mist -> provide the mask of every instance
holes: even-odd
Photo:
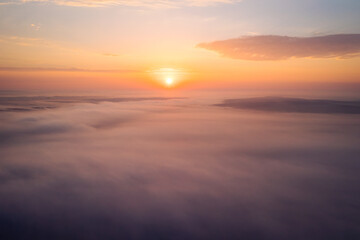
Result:
[[[1,97],[0,134],[0,239],[241,239],[356,239],[360,237],[359,187],[360,119],[358,114],[342,114],[255,110],[223,106],[227,98],[185,97],[164,98],[140,97],[128,98],[61,96],[21,98],[17,97]],[[14,111],[14,106],[27,111]]]

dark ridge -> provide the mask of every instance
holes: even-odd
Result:
[[[0,97],[0,106],[5,106],[4,108],[0,108],[0,112],[15,112],[28,111],[43,110],[61,107],[67,104],[88,103],[97,104],[103,102],[113,102],[115,103],[120,102],[143,101],[162,101],[176,99],[183,99],[181,98],[145,97],[126,97],[122,98],[118,97],[104,97],[82,96],[38,96],[26,97],[18,96],[16,97]]]
[[[235,99],[228,99],[223,101],[223,103],[217,104],[215,106],[225,107],[229,107],[241,109],[263,111],[273,112],[296,113],[306,113],[329,114],[360,114],[360,101],[342,101],[338,100],[316,99],[288,98],[276,97],[261,97],[257,98]]]

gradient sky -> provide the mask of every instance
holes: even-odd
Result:
[[[233,87],[275,85],[299,83],[345,83],[360,84],[360,37],[360,2],[356,0],[304,0],[300,1],[288,0],[180,0],[176,1],[118,0],[93,1],[85,0],[63,0],[0,0],[0,89],[108,89],[129,87],[152,88],[163,87],[167,78],[173,78],[174,86],[211,87]],[[280,41],[298,42],[292,45],[287,45]],[[269,35],[276,36],[275,40],[269,40]],[[244,48],[247,55],[252,57],[243,57]],[[234,53],[240,49],[242,54]],[[326,36],[319,40],[318,36]],[[279,52],[283,56],[278,59]],[[284,40],[283,36],[291,37]]]

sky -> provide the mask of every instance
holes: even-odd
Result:
[[[287,0],[180,0],[176,1],[118,0],[92,1],[84,0],[0,0],[0,89],[5,90],[48,89],[117,89],[132,88],[149,89],[194,88],[267,88],[287,86],[291,87],[308,86],[319,83],[322,87],[333,86],[349,86],[360,85],[360,57],[360,20],[358,14],[360,10],[360,2],[356,0],[305,0],[301,1]]]

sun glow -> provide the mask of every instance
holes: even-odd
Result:
[[[160,68],[148,71],[152,76],[153,79],[157,82],[163,87],[169,88],[173,88],[178,87],[179,84],[185,80],[188,73],[186,70],[177,68]]]
[[[174,81],[173,78],[169,77],[167,78],[166,78],[165,83],[169,88],[172,84],[173,86]]]

